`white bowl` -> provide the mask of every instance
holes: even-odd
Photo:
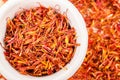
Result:
[[[50,6],[51,7],[56,7],[54,6],[59,5],[60,7],[60,12],[62,13],[68,10],[67,13],[67,17],[68,17],[70,21],[70,25],[74,27],[75,27],[77,34],[77,43],[80,43],[80,46],[78,46],[72,59],[65,67],[68,69],[62,69],[59,71],[51,75],[42,77],[35,77],[27,75],[23,75],[21,74],[12,67],[5,58],[3,51],[4,51],[2,47],[0,45],[0,73],[5,76],[8,80],[66,80],[72,76],[79,68],[83,61],[86,54],[88,42],[88,38],[86,26],[83,18],[79,12],[74,6],[74,5],[67,0],[28,0],[10,0],[4,4],[0,9],[0,41],[3,45],[4,44],[3,40],[5,35],[6,27],[6,18],[8,17],[12,18],[14,17],[16,12],[17,12],[23,8],[28,9],[32,7],[39,6],[38,2],[44,6],[46,7]]]

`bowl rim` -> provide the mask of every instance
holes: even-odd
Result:
[[[77,13],[75,14],[80,16],[76,16],[81,19],[82,19],[82,23],[84,27],[83,28],[84,32],[82,33],[86,36],[84,36],[84,40],[82,42],[84,41],[86,43],[83,43],[84,47],[84,49],[82,46],[83,51],[86,52],[87,51],[88,41],[88,37],[87,30],[85,26],[86,26],[85,23],[85,22],[82,16],[72,3],[67,0],[60,0],[60,2],[68,3],[67,4],[67,5],[72,7],[73,8],[73,12],[74,11]],[[20,2],[25,0],[9,0],[4,4],[4,5],[0,7],[0,12],[1,10],[0,15],[0,19],[2,14],[3,16],[4,12],[6,12],[7,8],[11,6],[15,5],[15,3],[19,3]],[[78,69],[82,63],[78,62],[80,63],[76,64],[76,66],[73,65],[71,68],[71,70],[73,66],[75,69],[72,69],[75,71],[73,73],[69,73],[68,75],[68,72],[64,74],[68,76],[67,77],[66,79],[73,75]],[[3,74],[7,79],[8,77],[11,78],[12,74],[8,73],[10,74],[4,74],[7,73],[3,71],[4,69],[4,67],[0,67],[0,71],[2,75]],[[85,55],[86,54],[82,55],[81,62],[83,62]],[[59,1],[57,0],[51,0],[54,1]],[[55,80],[56,79],[49,79],[51,80]],[[61,79],[57,79],[57,80],[61,80]],[[52,1],[50,0],[49,0],[47,1]],[[2,66],[1,63],[0,66]],[[64,79],[62,77],[62,79],[62,80]],[[38,80],[36,79],[35,79],[33,80]],[[13,1],[15,2],[14,4]],[[34,0],[36,1],[38,0]],[[57,75],[56,77],[58,77]],[[19,78],[18,80],[20,80]]]

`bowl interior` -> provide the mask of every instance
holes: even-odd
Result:
[[[4,44],[3,41],[5,35],[6,27],[6,18],[8,17],[13,18],[15,15],[15,13],[23,9],[28,9],[30,8],[39,6],[39,4],[40,4],[46,7],[50,7],[49,6],[54,8],[56,5],[56,8],[60,8],[60,12],[63,13],[67,11],[67,16],[70,22],[70,25],[76,29],[77,37],[77,43],[80,43],[80,46],[77,47],[74,55],[71,61],[65,66],[66,68],[67,69],[62,69],[59,71],[51,75],[42,77],[34,77],[27,75],[22,75],[13,68],[8,62],[5,58],[3,52],[4,51],[2,47],[0,45],[0,71],[7,79],[12,80],[39,80],[37,79],[44,80],[65,80],[72,76],[75,73],[82,63],[86,54],[88,42],[88,37],[86,27],[84,20],[78,10],[67,0],[28,0],[30,1],[22,0],[9,0],[7,3],[0,8],[0,40],[1,43]]]

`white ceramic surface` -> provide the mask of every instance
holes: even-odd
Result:
[[[8,62],[5,58],[3,52],[4,51],[0,45],[0,73],[1,73],[9,80],[66,80],[72,76],[78,69],[82,63],[86,54],[88,42],[88,37],[85,23],[83,18],[79,12],[73,5],[72,3],[71,3],[67,0],[9,0],[9,1],[5,3],[1,8],[0,6],[0,41],[3,45],[3,40],[5,35],[6,27],[6,18],[8,17],[13,18],[16,12],[20,10],[22,9],[20,8],[26,8],[28,9],[34,7],[39,6],[38,2],[44,6],[49,7],[47,6],[54,7],[57,5],[61,6],[60,7],[60,12],[62,13],[68,10],[67,12],[67,16],[69,19],[71,26],[75,27],[77,34],[77,43],[78,43],[82,44],[76,49],[75,54],[71,61],[65,67],[68,69],[63,69],[51,75],[42,77],[34,77],[27,75],[23,75],[16,71]]]

